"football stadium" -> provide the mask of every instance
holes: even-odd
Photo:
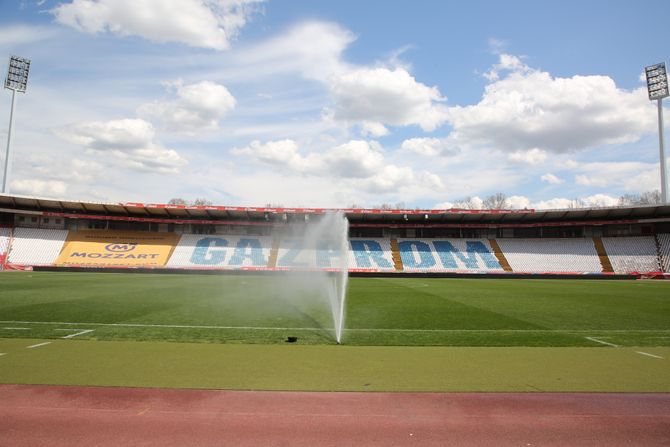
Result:
[[[670,446],[670,209],[663,101],[670,96],[666,66],[670,2],[659,0],[637,3],[605,0],[521,1],[108,0],[25,0],[0,3],[0,58],[10,58],[0,101],[0,169],[0,447],[216,446]]]
[[[2,270],[0,296],[0,376],[4,383],[69,386],[134,388],[299,391],[462,393],[503,393],[588,399],[601,409],[627,407],[628,402],[602,403],[616,395],[643,401],[670,391],[668,360],[670,353],[668,274],[670,261],[670,206],[545,211],[525,210],[452,210],[299,209],[74,202],[0,195],[0,255]]]

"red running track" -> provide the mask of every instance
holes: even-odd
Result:
[[[506,393],[332,393],[227,391],[0,385],[0,446],[226,446],[447,446],[621,446],[625,445],[650,446],[670,445],[670,394]]]

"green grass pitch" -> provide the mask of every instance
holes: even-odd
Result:
[[[70,273],[27,272],[0,274],[0,338],[56,339],[75,334],[77,339],[262,344],[284,343],[287,336],[297,336],[299,344],[335,344],[329,307],[318,283],[310,276]],[[385,345],[416,346],[528,347],[670,346],[670,283],[658,281],[547,280],[465,279],[350,278],[348,292],[343,343],[347,345],[372,346]]]
[[[0,274],[0,383],[236,389],[350,391],[521,391],[670,392],[670,283],[645,281],[444,279],[350,278],[343,347],[335,344],[329,307],[315,276],[141,274],[24,272]],[[297,344],[285,343],[287,336],[298,336]]]

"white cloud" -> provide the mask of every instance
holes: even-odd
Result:
[[[533,209],[565,209],[578,207],[578,203],[575,199],[559,198],[551,198],[553,199],[544,200],[533,203],[532,206]]]
[[[606,194],[595,194],[586,197],[582,199],[588,206],[593,207],[608,207],[617,206],[619,201],[618,197],[614,197],[610,195]]]
[[[547,158],[547,153],[543,150],[536,148],[524,151],[516,151],[508,155],[508,160],[509,160],[515,163],[520,163],[532,165],[536,165],[544,162]]]
[[[401,166],[386,162],[381,147],[374,141],[353,140],[334,147],[322,153],[312,153],[306,156],[301,154],[297,143],[292,140],[283,140],[264,143],[255,140],[246,147],[233,149],[232,153],[239,156],[246,156],[256,161],[306,176],[316,176],[348,181],[356,187],[369,192],[396,192],[396,188],[413,187],[436,190],[444,187],[440,177],[428,171],[416,172],[411,167]]]
[[[232,149],[232,154],[240,156],[242,155],[247,156],[257,161],[274,166],[283,167],[299,173],[305,173],[316,167],[313,161],[301,155],[297,144],[294,140],[286,139],[288,140],[272,141],[264,143],[257,140],[253,141],[246,147]]]
[[[510,208],[515,209],[519,209],[532,208],[531,201],[527,197],[515,195],[507,198]]]
[[[247,77],[255,75],[267,75],[267,67],[272,67],[271,71],[273,76],[285,73],[298,73],[307,79],[325,82],[332,76],[347,70],[347,66],[342,60],[342,54],[346,49],[348,45],[355,41],[356,37],[352,32],[335,23],[315,21],[308,21],[294,26],[287,31],[273,38],[246,49],[240,53],[235,55],[239,66],[244,68],[243,75]]]
[[[564,182],[564,180],[551,173],[547,173],[541,176],[541,180],[550,184],[555,185],[560,184]]]
[[[432,209],[439,210],[451,209],[454,207],[454,203],[450,202],[440,202],[442,203],[438,203],[433,206]]]
[[[416,173],[412,168],[404,166],[399,166],[392,164],[388,164],[377,170],[375,174],[370,177],[359,182],[361,188],[368,192],[383,194],[386,193],[397,193],[399,189],[411,187],[420,188],[433,191],[443,189],[444,186],[439,176],[433,173],[426,171]]]
[[[103,165],[95,161],[76,158],[57,156],[50,154],[30,153],[18,160],[19,165],[23,172],[28,172],[34,175],[39,174],[40,178],[65,182],[69,184],[74,183],[93,183],[97,180],[99,180],[105,169]]]
[[[533,201],[526,196],[516,195],[508,197],[507,201],[510,209],[534,209],[538,210],[557,209],[583,208],[592,207],[607,207],[618,206],[619,198],[606,194],[595,194],[572,199],[564,198],[554,198],[546,200]],[[450,202],[444,202],[436,204],[432,209],[442,209],[457,208],[465,206],[471,209],[483,209],[483,201],[478,195],[470,198],[467,204],[459,202],[454,203]]]
[[[436,103],[446,100],[436,87],[429,87],[417,81],[406,69],[398,67],[393,69],[360,67],[351,69],[330,79],[330,88],[334,103],[334,116],[336,120],[353,123],[370,121],[398,126],[417,125],[426,131],[432,131],[446,120],[446,107]]]
[[[39,26],[33,26],[21,24],[5,26],[0,28],[0,48],[4,48],[4,47],[13,49],[18,46],[37,42],[54,37],[58,33],[55,29]]]
[[[383,167],[384,161],[384,156],[379,145],[375,141],[370,142],[359,140],[353,140],[335,147],[328,151],[321,157],[314,155],[314,158],[321,159],[322,169],[339,177],[350,178],[362,178],[374,175]]]
[[[151,123],[140,119],[121,119],[102,122],[98,121],[81,123],[53,130],[57,136],[65,140],[78,145],[102,155],[108,155],[112,157],[121,165],[134,170],[164,173],[175,173],[188,162],[175,151],[165,148],[154,141],[155,131]]]
[[[527,72],[531,70],[523,63],[521,58],[513,55],[497,52],[499,56],[499,63],[493,65],[490,71],[484,74],[484,77],[490,81],[495,81],[499,80],[501,72],[508,71],[516,71]],[[503,48],[501,46],[497,45],[500,50]],[[489,44],[493,43],[490,39]]]
[[[353,33],[336,24],[326,22],[310,21],[294,26],[282,35],[254,47],[248,48],[239,58],[239,63],[246,67],[246,72],[253,72],[253,67],[272,67],[273,73],[298,73],[305,79],[317,81],[327,89],[331,96],[332,106],[325,107],[328,116],[332,116],[335,121],[349,125],[359,125],[364,136],[380,137],[388,133],[386,126],[403,126],[418,125],[424,130],[431,131],[443,124],[447,117],[446,107],[440,103],[446,100],[435,86],[431,87],[417,81],[407,68],[397,61],[397,52],[387,64],[367,65],[357,65],[346,62],[342,54],[356,38]]]
[[[464,107],[453,107],[449,109],[449,121],[453,128],[452,137],[464,143],[494,147],[509,152],[531,150],[535,148],[552,152],[564,152],[613,143],[626,143],[638,140],[642,134],[653,131],[655,123],[653,109],[646,97],[646,91],[642,88],[630,91],[618,88],[613,80],[606,76],[574,76],[570,78],[553,77],[548,73],[527,67],[518,57],[502,54],[499,62],[488,76],[491,81],[486,87],[483,97],[478,104]]]
[[[230,44],[255,10],[255,5],[263,0],[74,0],[69,3],[60,4],[50,11],[55,17],[57,22],[83,32],[94,34],[108,32],[124,36],[138,36],[157,42],[177,42],[197,47],[225,50]]]
[[[369,136],[377,138],[388,135],[389,131],[384,125],[378,122],[372,122],[366,121],[361,124],[361,134],[364,136]]]
[[[584,186],[605,187],[611,183],[612,179],[600,176],[595,177],[591,177],[586,175],[575,175],[575,183],[578,185]]]
[[[403,141],[401,145],[402,149],[421,155],[428,156],[435,156],[440,154],[443,149],[443,144],[442,140],[435,138],[412,138]]]
[[[232,153],[236,155],[246,155],[257,161],[276,166],[281,166],[300,174],[317,175],[324,174],[344,178],[361,178],[373,176],[383,165],[384,157],[377,143],[358,140],[353,140],[333,148],[324,153],[314,153],[304,156],[299,152],[298,144],[292,140],[282,140],[263,143],[254,140],[248,147],[233,149]]]
[[[61,181],[34,179],[18,179],[10,182],[10,189],[12,193],[23,195],[58,198],[64,198],[67,191],[67,185]]]
[[[575,175],[575,183],[581,186],[602,188],[609,187],[615,187],[622,188],[629,191],[647,191],[659,188],[660,182],[660,177],[658,164],[653,163],[631,162],[592,162],[578,165],[573,169],[579,173]]]
[[[499,54],[497,55],[504,53],[504,49],[509,45],[509,42],[503,39],[495,38],[489,38],[488,41],[489,50],[494,54]]]
[[[473,205],[475,209],[482,209],[483,207],[483,200],[478,196],[473,196],[470,201]]]
[[[420,182],[425,187],[435,191],[440,190],[444,188],[444,184],[440,176],[436,174],[429,171],[422,171],[419,176]]]
[[[546,200],[542,200],[535,202],[531,202],[527,199],[530,205],[527,207],[534,209],[566,209],[573,208],[596,207],[608,207],[617,206],[619,199],[616,197],[606,194],[596,194],[573,199],[563,198],[554,198]]]
[[[386,193],[410,184],[414,182],[415,178],[413,170],[408,167],[401,167],[394,165],[385,166],[375,174],[362,182],[362,186],[366,191],[378,193]]]
[[[162,121],[167,130],[192,134],[198,131],[216,130],[219,126],[219,121],[235,108],[236,100],[225,86],[209,81],[203,81],[192,84],[184,85],[180,80],[167,86],[175,88],[177,99],[172,101],[157,101],[141,105],[138,110],[139,115],[156,118]]]

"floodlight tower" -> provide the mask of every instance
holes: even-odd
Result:
[[[12,95],[7,142],[4,164],[4,171],[2,187],[2,194],[8,192],[8,182],[10,159],[10,149],[13,124],[13,118],[15,106],[15,97],[17,91],[25,94],[30,66],[30,60],[28,59],[16,56],[10,56],[8,72],[4,85],[6,89],[12,90]]]
[[[666,175],[667,175],[666,161],[664,151],[664,135],[663,116],[662,99],[666,97],[670,96],[666,68],[663,62],[645,68],[649,100],[657,100],[658,110],[659,143],[660,157],[661,183],[661,188],[662,204],[668,204],[667,193],[668,188]]]

